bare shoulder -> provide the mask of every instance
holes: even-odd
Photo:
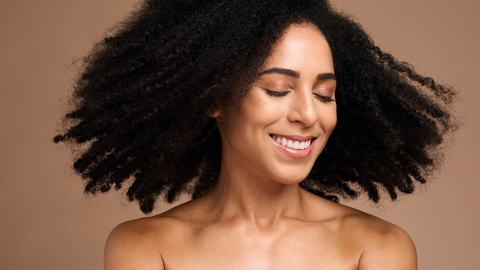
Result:
[[[417,262],[415,246],[409,235],[401,228],[393,224],[374,216],[352,208],[336,203],[324,200],[320,198],[315,200],[315,205],[320,205],[319,212],[324,222],[319,223],[327,225],[322,227],[328,227],[331,235],[336,235],[341,247],[341,251],[349,254],[356,263],[359,270],[365,269],[372,270],[380,269],[385,270],[394,270],[398,269],[407,270],[412,270],[417,269]]]
[[[343,210],[345,214],[343,218],[345,225],[352,233],[353,238],[361,244],[362,250],[359,258],[358,265],[359,270],[365,269],[372,270],[378,269],[387,270],[393,270],[397,269],[406,270],[412,270],[417,269],[417,263],[416,250],[413,242],[408,234],[401,228],[393,224],[379,218],[357,210],[347,207]]]
[[[115,227],[109,235],[105,248],[104,262],[106,270],[149,269],[164,269],[164,262],[162,256],[163,252],[170,249],[174,239],[182,239],[181,234],[185,229],[184,222],[175,216],[167,213],[161,215],[134,220],[125,222]]]
[[[161,242],[156,232],[160,231],[162,221],[153,223],[151,218],[142,218],[142,219],[125,222],[115,227],[109,235],[105,248],[104,262],[106,270],[143,269],[164,269],[162,257],[158,247],[158,242]]]
[[[372,270],[379,269],[393,269],[412,270],[417,269],[417,261],[416,250],[413,242],[408,234],[404,230],[397,226],[377,218],[377,220],[370,228],[365,230],[366,232],[364,238],[365,248],[359,260],[359,270],[366,269]]]

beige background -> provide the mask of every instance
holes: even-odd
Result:
[[[60,114],[60,99],[65,98],[68,93],[72,75],[66,68],[74,55],[80,55],[88,51],[94,39],[101,38],[104,30],[133,6],[135,0],[84,0],[80,1],[52,0],[24,0],[10,1],[2,0],[0,4],[0,253],[0,269],[102,269],[103,245],[110,230],[120,222],[142,216],[136,205],[127,205],[117,193],[90,199],[83,198],[81,180],[72,174],[65,165],[69,159],[68,151],[51,143]],[[418,249],[420,269],[479,269],[480,237],[479,197],[480,185],[478,170],[480,166],[480,129],[479,52],[480,2],[476,0],[410,0],[396,1],[374,0],[337,0],[333,2],[337,7],[355,15],[382,48],[411,63],[421,72],[461,89],[463,101],[456,107],[468,120],[456,137],[456,145],[439,179],[415,195],[407,197],[397,203],[388,203],[372,208],[369,203],[357,202],[352,204],[399,225],[410,233]]]

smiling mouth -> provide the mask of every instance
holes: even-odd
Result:
[[[279,144],[285,147],[296,150],[303,150],[309,148],[312,142],[316,138],[311,138],[303,140],[296,140],[278,135],[270,135],[272,138],[274,140]]]

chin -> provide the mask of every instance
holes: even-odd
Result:
[[[280,176],[276,176],[278,177],[274,178],[276,182],[287,185],[299,184],[301,182],[309,175],[310,171],[310,169],[307,173],[303,172],[301,172],[293,173],[295,172],[285,173]]]

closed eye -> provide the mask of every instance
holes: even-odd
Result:
[[[323,101],[331,102],[335,101],[332,97],[324,96],[316,94],[314,94],[315,97]]]
[[[279,97],[280,97],[284,96],[288,94],[288,91],[282,92],[270,91],[272,90],[265,89],[266,93],[272,96]]]
[[[268,95],[269,95],[277,97],[281,97],[287,95],[288,93],[288,91],[282,92],[278,92],[266,89],[265,90]],[[332,97],[324,96],[316,94],[314,94],[315,97],[320,100],[330,102],[335,101]]]

